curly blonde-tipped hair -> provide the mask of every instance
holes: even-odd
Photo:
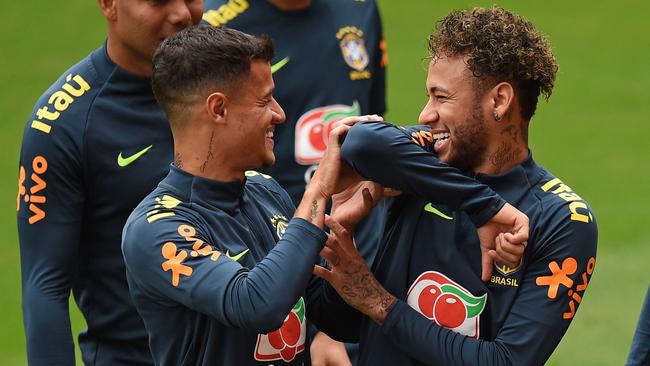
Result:
[[[540,92],[547,100],[551,95],[558,67],[550,46],[546,38],[536,30],[530,22],[517,15],[498,7],[477,8],[453,12],[439,22],[436,30],[429,37],[429,55],[434,59],[442,56],[455,57],[459,56],[467,58],[467,65],[479,86],[488,87],[502,81],[510,81],[519,93],[519,102],[523,119],[529,120],[534,114]]]

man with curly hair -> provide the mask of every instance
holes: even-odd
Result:
[[[385,123],[362,123],[351,128],[342,147],[342,157],[363,177],[404,193],[388,203],[387,227],[371,273],[355,250],[348,233],[332,237],[321,254],[330,264],[330,268],[317,267],[314,273],[330,282],[341,298],[329,296],[328,308],[340,310],[336,316],[347,319],[345,326],[323,329],[335,338],[351,340],[358,338],[361,344],[360,365],[468,364],[473,365],[541,365],[547,360],[564,335],[582,300],[596,264],[597,226],[590,206],[566,184],[536,163],[528,146],[528,127],[536,108],[538,96],[550,97],[557,70],[557,64],[546,39],[527,21],[513,13],[494,7],[452,12],[439,23],[439,27],[429,38],[430,61],[426,86],[429,98],[420,115],[420,123],[429,127],[430,131],[405,130]],[[499,234],[495,241],[500,257],[496,258],[491,276],[481,278],[481,248],[474,227],[481,225],[481,220],[432,200],[433,185],[429,183],[439,161],[455,167],[491,188],[530,218],[530,234],[522,260],[516,258],[517,239],[511,234]],[[341,299],[365,315],[354,318],[354,312]],[[348,319],[357,319],[360,329],[356,330]],[[319,319],[324,324],[332,319]]]

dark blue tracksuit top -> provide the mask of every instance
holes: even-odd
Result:
[[[342,157],[363,176],[405,193],[390,202],[386,229],[373,269],[375,276],[399,301],[380,326],[346,307],[327,285],[309,300],[328,312],[315,311],[317,324],[337,338],[361,341],[360,365],[543,365],[563,336],[575,314],[593,273],[596,261],[597,226],[590,206],[567,185],[535,163],[530,155],[524,162],[499,175],[474,174],[474,178],[492,189],[530,217],[530,235],[522,263],[515,269],[496,262],[491,280],[487,284],[481,281],[480,247],[475,228],[491,216],[481,215],[481,210],[494,213],[500,199],[478,201],[455,193],[457,179],[441,171],[441,163],[431,151],[433,140],[431,134],[423,127],[404,129],[385,123],[364,123],[353,126],[342,146]],[[345,325],[331,325],[336,318],[345,319]]]
[[[108,57],[106,47],[102,46],[65,72],[39,99],[25,127],[20,159],[17,204],[18,229],[21,257],[23,310],[29,365],[74,365],[74,352],[68,307],[71,290],[88,326],[78,337],[84,363],[88,365],[153,365],[144,325],[130,298],[120,246],[122,228],[129,214],[166,174],[172,160],[173,140],[166,116],[155,100],[149,78],[134,75],[114,64]]]

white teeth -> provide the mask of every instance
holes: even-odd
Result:
[[[437,133],[433,134],[433,138],[436,140],[442,140],[450,138],[450,133],[446,132],[442,132],[444,133]]]
[[[272,131],[267,131],[266,133],[266,137],[269,138],[273,138],[274,134],[274,132]]]

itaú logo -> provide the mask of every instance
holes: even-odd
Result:
[[[472,338],[478,339],[480,314],[484,310],[487,298],[487,293],[479,297],[474,296],[464,288],[441,273],[433,271],[428,271],[421,274],[410,287],[407,297],[407,302],[410,306],[435,323],[441,326]]]
[[[323,156],[327,148],[327,143],[332,129],[335,122],[347,117],[359,115],[360,111],[359,103],[355,101],[352,106],[340,104],[316,108],[308,111],[301,116],[296,124],[295,135],[295,156],[296,162],[302,165],[309,165],[318,163]]]

